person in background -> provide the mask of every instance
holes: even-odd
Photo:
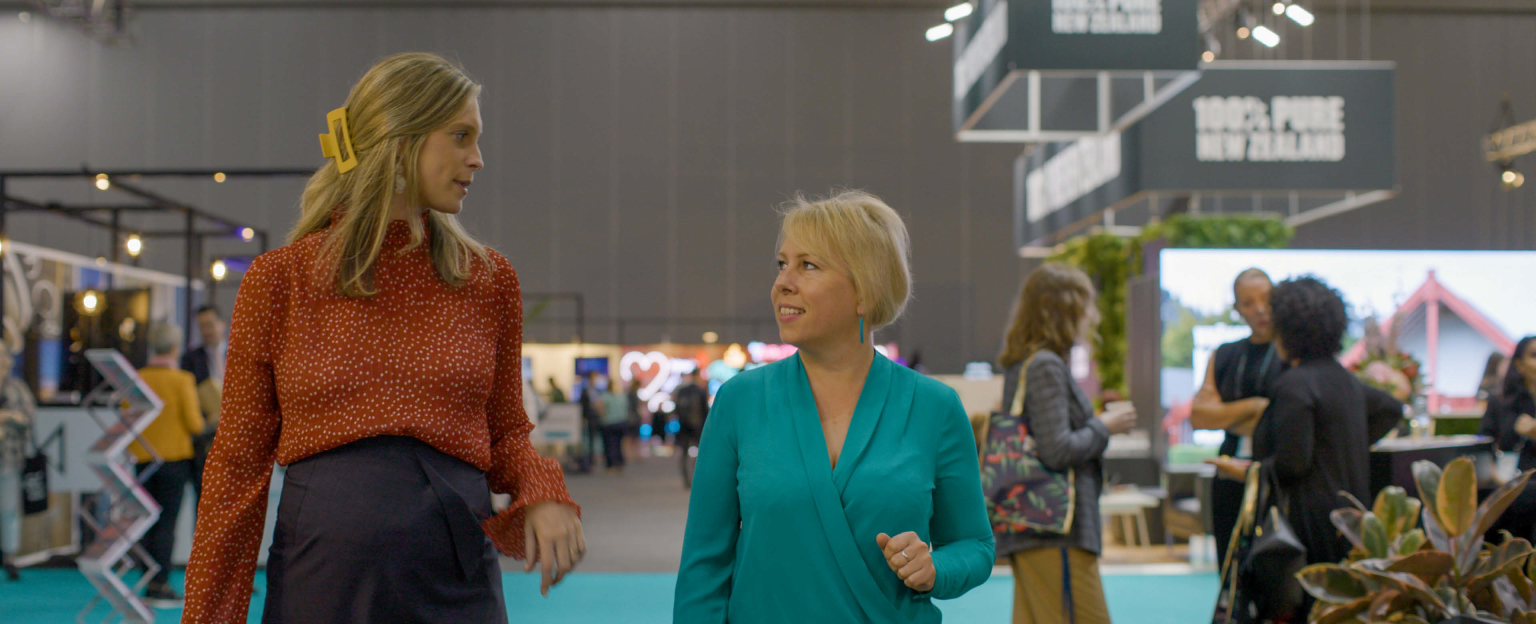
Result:
[[[138,462],[137,470],[144,488],[161,507],[160,515],[141,540],[141,546],[161,567],[145,587],[145,599],[154,606],[167,609],[180,608],[182,598],[169,584],[176,527],[186,489],[192,478],[194,453],[192,437],[203,432],[205,424],[197,393],[194,374],[179,368],[183,337],[180,329],[171,323],[155,322],[149,332],[150,359],[139,373],[146,384],[164,403],[161,413],[143,430],[142,437],[154,449],[154,455],[136,441],[128,448]],[[155,454],[163,463],[155,467]]]
[[[601,430],[605,459],[605,468],[608,473],[617,473],[622,471],[625,463],[623,443],[631,424],[631,416],[634,412],[633,393],[627,389],[622,381],[610,379],[607,385],[607,390],[601,396],[599,407]]]
[[[1107,624],[1110,620],[1099,570],[1102,539],[1099,499],[1104,483],[1102,459],[1111,435],[1129,432],[1136,426],[1134,410],[1114,410],[1096,417],[1091,402],[1072,376],[1068,362],[1071,347],[1091,339],[1098,321],[1093,284],[1081,270],[1064,264],[1046,263],[1030,274],[1021,289],[998,363],[1005,371],[1003,408],[1012,405],[1022,376],[1024,383],[1024,416],[1042,464],[1055,471],[1075,470],[1076,505],[1069,534],[1053,538],[1002,535],[997,538],[997,554],[1008,557],[1014,573],[1013,623],[1020,624],[1071,622],[1078,624]]]
[[[682,375],[682,382],[674,393],[675,414],[679,420],[678,448],[685,452],[688,448],[697,444],[710,410],[708,391],[700,384],[699,371],[693,370]]]
[[[560,387],[553,377],[549,377],[548,381],[550,390],[549,389],[548,397],[550,404],[564,403],[568,400],[565,393]]]
[[[1536,407],[1536,336],[1527,336],[1518,341],[1496,395],[1491,399],[1482,419],[1481,434],[1494,438],[1499,451],[1518,454],[1518,469],[1524,471],[1536,469]],[[1489,531],[1492,540],[1500,530],[1507,530],[1516,537],[1531,540],[1536,539],[1536,487],[1528,485]],[[1495,538],[1493,543],[1502,543]]]
[[[980,486],[979,467],[966,412],[953,389],[888,360],[873,349],[873,331],[893,323],[905,308],[911,288],[908,233],[898,214],[878,198],[862,192],[846,192],[821,201],[797,200],[784,214],[770,299],[782,341],[799,349],[793,356],[737,375],[719,389],[703,434],[691,495],[672,621],[678,624],[832,623],[933,624],[943,619],[935,600],[956,599],[989,578],[995,556]]]
[[[21,481],[25,460],[26,443],[36,414],[36,401],[26,383],[14,374],[14,358],[7,345],[0,343],[0,568],[9,580],[19,580],[19,572],[6,553],[15,551],[20,548],[22,505]]]
[[[1254,433],[1254,457],[1273,469],[1279,501],[1297,538],[1306,548],[1307,563],[1336,563],[1346,558],[1350,547],[1329,519],[1333,510],[1347,504],[1339,492],[1347,492],[1362,501],[1370,500],[1369,447],[1402,421],[1403,405],[1387,393],[1366,385],[1336,360],[1348,322],[1345,303],[1337,291],[1315,278],[1303,277],[1279,283],[1272,292],[1276,353],[1290,367],[1276,379],[1270,395],[1271,402]],[[1308,596],[1297,615],[1307,614],[1312,602]]]
[[[591,473],[596,468],[596,450],[602,436],[601,413],[605,385],[601,387],[602,377],[594,371],[588,371],[585,375],[579,398],[585,430],[586,456],[581,462],[581,473]]]
[[[1480,408],[1485,412],[1496,403],[1500,396],[1503,382],[1511,361],[1502,353],[1496,351],[1490,354],[1486,364],[1476,397]]]
[[[188,350],[181,358],[180,368],[193,374],[197,387],[199,399],[207,429],[194,435],[191,480],[195,505],[201,496],[203,471],[217,426],[224,376],[227,351],[227,325],[218,306],[208,304],[199,308],[196,315],[201,341],[197,348]]]
[[[1193,401],[1190,422],[1195,429],[1225,430],[1226,437],[1219,451],[1222,459],[1210,461],[1217,464],[1227,458],[1252,459],[1252,432],[1269,404],[1268,394],[1285,365],[1273,346],[1273,322],[1269,298],[1273,287],[1270,277],[1260,269],[1252,268],[1239,273],[1233,284],[1235,310],[1252,331],[1247,338],[1220,346],[1212,356],[1206,370],[1205,381]],[[1243,481],[1219,473],[1211,483],[1210,510],[1219,566],[1224,561],[1241,508],[1244,490]]]

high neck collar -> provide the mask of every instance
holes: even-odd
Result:
[[[410,223],[401,219],[391,219],[386,228],[385,247],[397,247],[409,244],[411,240],[410,231]],[[346,208],[337,205],[330,213],[330,224],[333,228],[346,215]],[[423,211],[419,217],[419,221],[424,235],[429,237],[431,232],[431,222],[427,211]]]

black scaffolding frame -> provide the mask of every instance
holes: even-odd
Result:
[[[203,178],[220,182],[234,178],[303,177],[311,176],[315,169],[275,168],[186,169],[95,170],[84,167],[78,170],[0,171],[0,241],[7,241],[6,216],[11,212],[40,212],[58,215],[108,230],[112,235],[111,262],[120,265],[121,237],[126,233],[136,234],[142,238],[182,238],[185,245],[184,331],[190,336],[195,318],[193,306],[193,286],[203,262],[203,240],[208,237],[232,237],[243,240],[242,232],[248,228],[253,236],[246,242],[256,242],[262,254],[268,249],[269,238],[266,231],[165,196],[138,185],[141,179],[164,177]],[[109,189],[124,192],[137,199],[138,203],[70,205],[52,201],[34,201],[11,195],[7,190],[7,179],[71,178],[97,180],[107,178]],[[121,215],[126,212],[178,213],[185,216],[185,225],[182,229],[130,231],[121,226]],[[0,285],[5,275],[4,254],[0,252]],[[5,290],[0,287],[0,310],[4,305]],[[108,288],[112,286],[112,275],[108,274]]]

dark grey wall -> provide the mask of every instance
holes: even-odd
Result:
[[[623,341],[698,341],[702,331],[719,331],[723,340],[776,339],[766,296],[773,277],[774,207],[799,191],[818,194],[843,186],[871,189],[903,213],[914,238],[915,301],[902,325],[881,335],[920,350],[931,368],[945,372],[993,354],[1019,271],[1009,240],[1012,146],[962,146],[951,139],[948,108],[950,45],[924,41],[923,30],[942,18],[932,9],[841,10],[708,9],[452,10],[357,9],[144,11],[131,20],[133,43],[110,48],[40,19],[24,25],[9,13],[0,21],[0,169],[91,166],[95,168],[315,166],[324,113],[340,104],[353,81],[378,57],[401,50],[431,50],[457,57],[484,85],[486,171],[478,178],[464,217],[473,230],[514,261],[527,292],[578,292],[585,295],[589,341],[619,340],[613,318],[625,318]],[[281,234],[292,221],[302,181],[172,181],[145,183],[174,196]],[[108,236],[53,217],[12,216],[10,237],[93,255],[107,254]],[[79,180],[70,184],[12,183],[11,192],[39,199],[107,200]],[[180,246],[157,242],[144,259],[150,268],[182,271]],[[569,340],[575,328],[534,324],[529,339]],[[570,306],[552,303],[544,318],[569,316]],[[707,319],[728,318],[760,320],[755,326]]]
[[[473,230],[513,260],[528,292],[580,292],[586,297],[590,341],[617,340],[616,327],[594,317],[625,318],[624,342],[693,341],[711,329],[727,340],[773,339],[767,308],[777,205],[797,191],[823,193],[835,186],[856,186],[881,194],[906,217],[914,236],[915,301],[905,322],[882,335],[919,349],[931,370],[956,373],[965,361],[992,358],[1024,267],[1012,251],[1011,168],[1018,146],[957,145],[949,129],[950,44],[924,42],[922,32],[940,19],[935,9],[735,8],[143,10],[130,20],[131,43],[108,47],[57,25],[0,13],[0,169],[282,166],[316,166],[323,117],[374,59],[399,50],[432,50],[456,56],[485,85],[487,171],[478,179],[464,217]],[[1493,123],[1500,91],[1511,91],[1522,120],[1536,117],[1536,14],[1388,13],[1370,20],[1371,58],[1398,61],[1399,198],[1301,228],[1297,245],[1347,247],[1528,248],[1536,244],[1535,187],[1504,193],[1478,152],[1478,139]],[[145,183],[168,194],[281,234],[292,221],[302,181],[183,181]],[[107,235],[52,217],[12,216],[9,237],[91,255],[108,254]],[[1310,35],[1289,26],[1277,58],[1340,58],[1335,15],[1321,11]],[[38,199],[120,201],[77,182],[67,184],[12,183],[10,192]],[[145,266],[180,272],[182,250],[159,241],[146,253]],[[1359,15],[1347,15],[1344,58],[1362,58]],[[534,323],[529,338],[569,340],[573,328]],[[1253,42],[1230,40],[1224,58],[1252,58]],[[226,241],[208,252],[235,253],[247,247]],[[568,315],[569,307],[552,303],[545,318]],[[757,326],[712,320],[725,318],[760,319]]]

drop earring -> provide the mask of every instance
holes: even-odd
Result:
[[[403,167],[397,166],[397,172],[394,183],[394,190],[395,194],[403,194],[406,187],[406,180],[403,174]]]
[[[864,320],[862,316],[859,319],[859,332],[860,344],[864,344],[865,342]]]

